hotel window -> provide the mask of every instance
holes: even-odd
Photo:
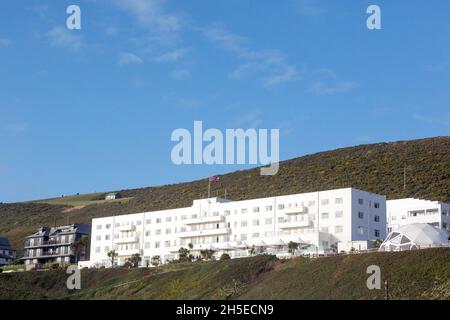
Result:
[[[137,220],[139,221],[136,221],[136,225],[141,225],[142,221],[141,223],[141,220]]]
[[[253,226],[259,226],[259,224],[260,224],[258,219],[254,219],[256,220],[253,220]]]
[[[169,228],[168,227],[165,231],[166,234],[171,234],[171,229]]]
[[[321,227],[321,232],[328,233],[329,229],[328,227]]]
[[[114,239],[118,239],[119,238],[119,234],[117,233],[114,234]]]
[[[270,205],[265,207],[265,211],[272,211],[273,207]]]
[[[161,223],[161,218],[157,218],[156,221],[156,223]]]
[[[261,235],[258,233],[253,233],[252,236],[252,238],[257,238]]]
[[[376,229],[374,231],[374,236],[376,237],[380,237],[380,231]]]
[[[105,240],[110,240],[110,235],[105,235]]]
[[[115,227],[119,227],[120,225],[120,223],[115,223]]]
[[[172,218],[171,220],[171,217],[166,217],[165,221],[167,222],[171,222]]]
[[[364,227],[360,226],[357,228],[357,233],[361,235],[365,234],[364,233]]]
[[[335,226],[335,233],[342,233],[343,231],[343,226]]]
[[[247,225],[247,221],[241,221],[241,227],[246,227]]]
[[[342,204],[343,202],[343,198],[335,198],[335,204]]]
[[[283,204],[279,204],[278,207],[279,210],[281,210],[285,208],[285,205]]]
[[[335,214],[335,218],[342,218],[343,216],[343,211],[336,211]]]
[[[146,224],[151,224],[151,219],[146,219]]]
[[[260,208],[258,207],[254,207],[253,210],[254,213],[256,213],[260,212]]]
[[[321,219],[328,219],[329,217],[329,213],[325,212],[324,212],[322,213],[321,214]]]
[[[241,209],[241,213],[243,214],[247,213],[248,210],[246,208],[242,208],[244,209]]]
[[[396,221],[397,217],[396,216],[392,216],[391,219],[392,221]]]
[[[225,210],[224,213],[225,216],[229,216],[231,213],[231,211],[229,210]]]
[[[102,229],[102,225],[97,225],[97,230],[101,230]]]
[[[273,231],[266,231],[265,233],[265,237],[272,237],[273,235]]]
[[[268,225],[268,224],[272,224],[273,221],[272,218],[266,218],[265,220],[265,224]]]
[[[150,230],[146,230],[148,231],[145,231],[145,236],[148,237],[151,235],[151,231]]]
[[[311,207],[315,206],[315,201],[308,201],[308,207]]]
[[[100,253],[101,251],[101,247],[96,247],[95,251],[96,253]]]
[[[165,247],[170,247],[170,241],[165,241]]]
[[[219,212],[217,211],[215,211],[211,214],[214,216],[219,216]]]
[[[101,240],[101,236],[99,235],[97,235],[96,238],[97,241],[100,241]]]
[[[364,219],[364,213],[362,212],[358,212],[358,218],[360,219]]]
[[[187,216],[186,215],[182,215],[181,218],[181,220],[186,220],[187,218]]]
[[[284,222],[284,218],[282,217],[278,217],[277,221],[279,222],[277,223],[283,223]]]
[[[107,245],[104,249],[104,252],[107,253],[111,250],[110,249]]]
[[[241,241],[243,241],[247,240],[247,234],[241,234]]]
[[[379,207],[380,209],[380,204],[378,202],[374,202],[374,207],[378,209]]]
[[[374,217],[374,221],[376,222],[380,222],[380,216],[376,215]]]
[[[322,199],[321,201],[321,205],[328,205],[329,203],[329,199]]]
[[[364,200],[360,198],[358,200],[358,204],[361,205],[363,205],[364,204]]]
[[[161,229],[157,229],[156,231],[155,229],[155,235],[161,235]]]
[[[160,242],[155,242],[155,248],[160,248]]]
[[[111,225],[112,224],[106,224],[106,229],[110,229]]]
[[[146,250],[147,249],[150,248],[150,242],[146,242],[145,245]]]

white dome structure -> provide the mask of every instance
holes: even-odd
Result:
[[[426,223],[416,223],[414,224],[410,224],[399,227],[398,230],[390,232],[385,241],[380,245],[379,251],[400,251],[433,247],[444,246],[448,246],[449,242],[447,232],[442,229],[438,229]]]

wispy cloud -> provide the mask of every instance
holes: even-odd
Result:
[[[234,124],[239,127],[248,128],[257,128],[261,126],[263,122],[261,114],[261,112],[257,110],[251,110],[244,114],[234,121]]]
[[[22,133],[26,131],[27,129],[27,125],[23,123],[9,123],[11,124],[7,124],[3,127],[6,132],[14,135]]]
[[[443,61],[439,63],[437,63],[433,65],[429,65],[426,67],[426,71],[433,72],[442,72],[448,70],[450,70],[450,58],[449,60]]]
[[[83,45],[83,38],[79,35],[75,34],[75,32],[67,29],[61,26],[57,26],[50,30],[46,35],[48,40],[52,46],[70,49],[72,50],[76,50],[80,49]]]
[[[241,60],[241,64],[233,71],[229,74],[233,78],[243,78],[256,73],[265,86],[271,86],[294,80],[298,73],[296,67],[290,64],[283,53],[279,50],[273,49],[265,49],[259,50],[251,48],[249,39],[231,32],[221,23],[215,23],[204,29],[204,34],[207,39],[221,47],[223,49],[233,54]]]
[[[448,114],[437,117],[433,116],[414,113],[412,117],[415,120],[431,124],[447,126],[450,126],[450,113]]]
[[[190,76],[191,72],[189,69],[179,68],[181,69],[176,69],[171,72],[171,76],[175,79],[180,80],[184,79]]]
[[[187,48],[177,48],[177,49],[165,52],[157,56],[155,59],[156,62],[172,62],[177,61],[184,57],[189,51],[189,49]]]
[[[165,9],[166,0],[114,0],[113,2],[116,6],[132,15],[136,20],[140,26],[146,29],[156,37],[152,38],[161,41],[176,36],[182,26],[181,18],[177,15],[169,12]]]
[[[0,38],[0,47],[5,47],[9,46],[12,42],[10,39],[4,38]]]
[[[109,27],[106,27],[104,31],[107,36],[114,36],[118,34],[119,33],[119,29],[117,27],[111,26],[107,26]]]
[[[311,16],[315,16],[320,14],[324,12],[324,8],[318,4],[318,2],[314,0],[295,0],[294,2],[297,9],[297,12],[301,14],[302,15]]]
[[[141,58],[135,54],[130,52],[123,52],[125,53],[120,53],[118,59],[118,63],[121,67],[122,66],[133,64],[141,64],[144,62],[142,58]]]
[[[329,95],[339,93],[344,93],[349,91],[355,88],[358,85],[354,82],[349,81],[345,81],[330,83],[320,82],[319,80],[319,82],[315,82],[309,87],[308,91],[315,94],[320,95]]]

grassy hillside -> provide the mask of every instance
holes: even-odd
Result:
[[[82,270],[82,290],[73,293],[68,292],[65,286],[67,275],[62,271],[32,272],[9,274],[0,274],[0,299],[384,299],[384,290],[368,290],[366,286],[367,275],[366,270],[369,265],[378,265],[381,269],[382,280],[389,279],[390,299],[450,299],[450,248],[442,248],[396,253],[379,253],[339,256],[316,259],[298,258],[287,261],[281,261],[272,256],[265,255],[226,261],[202,262],[180,265],[169,265],[154,269],[116,269]]]
[[[347,187],[354,187],[386,195],[390,198],[409,197],[417,197],[450,202],[450,136],[400,142],[364,145],[319,153],[281,162],[279,173],[274,176],[260,176],[259,169],[244,170],[223,175],[221,181],[212,185],[212,195],[222,195],[225,187],[229,198],[236,200]],[[114,214],[123,214],[192,205],[192,200],[206,195],[207,179],[197,181],[156,187],[127,190],[119,190],[126,200],[107,202],[99,200],[103,194],[84,195],[53,199],[32,203],[0,204],[0,235],[8,237],[21,254],[23,238],[41,226],[70,222],[87,223],[94,217],[108,216]],[[407,167],[407,189],[403,190],[403,167]]]

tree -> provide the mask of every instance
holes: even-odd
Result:
[[[222,261],[226,260],[230,260],[231,258],[229,254],[225,253],[224,253],[220,256],[220,260]]]
[[[129,259],[128,257],[127,262],[130,262],[132,268],[137,268],[142,259],[140,254],[133,254]]]
[[[115,264],[115,259],[118,255],[118,253],[114,250],[112,250],[108,252],[107,255],[110,260],[111,264],[111,266],[112,268]]]
[[[338,248],[337,243],[333,243],[335,244],[330,245],[330,248],[332,252],[336,254],[338,252]]]
[[[248,251],[251,257],[252,256],[256,253],[256,247],[253,245]]]
[[[379,248],[383,242],[383,241],[379,239],[375,239],[377,240],[373,241],[373,248]]]
[[[178,252],[179,256],[179,262],[191,262],[193,257],[192,256],[189,252],[190,252],[189,249],[187,249],[183,247],[181,247]]]
[[[211,258],[212,258],[214,254],[214,250],[208,249],[204,249],[206,250],[201,250],[200,253],[203,259],[206,260],[211,260]]]
[[[87,251],[89,244],[89,237],[83,237],[73,242],[70,246],[71,249],[75,256],[77,262],[79,261],[81,256],[84,252],[85,255],[87,255]]]
[[[124,268],[128,268],[129,269],[133,267],[133,265],[130,261],[126,261],[123,266]]]
[[[188,245],[189,250],[192,250],[193,249],[193,245],[194,244],[190,243]]]
[[[156,267],[157,266],[161,264],[161,259],[159,255],[155,255],[157,256],[153,256],[151,259],[151,264]]]
[[[298,250],[299,245],[298,244],[298,243],[291,241],[288,244],[288,248],[289,254],[290,252],[293,256],[294,254],[297,249]]]

